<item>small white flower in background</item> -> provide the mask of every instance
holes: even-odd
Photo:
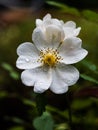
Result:
[[[19,57],[17,60],[16,65],[19,69],[24,69],[24,70],[21,75],[22,82],[27,86],[34,86],[34,91],[37,93],[42,93],[48,89],[57,94],[61,94],[66,92],[68,90],[68,86],[74,85],[77,81],[79,78],[79,73],[77,69],[70,64],[72,64],[76,63],[83,59],[87,54],[88,52],[84,49],[81,47],[82,41],[80,38],[74,37],[78,35],[79,31],[79,27],[77,30],[75,27],[75,23],[71,22],[68,22],[64,24],[63,22],[56,19],[51,19],[50,15],[49,14],[44,17],[43,21],[39,20],[36,21],[37,25],[37,26],[33,32],[32,37],[34,44],[27,42],[24,43],[20,45],[17,49],[17,53]],[[65,33],[66,32],[68,31],[68,35]],[[66,27],[68,30],[66,31],[65,31]],[[73,33],[72,31],[70,32],[69,30],[73,30]],[[77,35],[76,34],[77,31]]]

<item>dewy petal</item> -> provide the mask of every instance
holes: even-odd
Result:
[[[23,55],[19,56],[16,62],[16,64],[17,68],[22,69],[31,69],[41,66],[41,64],[42,63],[38,62],[38,58],[40,57],[36,56],[31,57],[33,56],[27,56],[29,55],[26,56]]]
[[[78,70],[74,67],[70,65],[66,66],[67,65],[61,65],[57,67],[56,67],[53,74],[53,81],[50,87],[50,88],[53,92],[57,94],[61,94],[67,92],[68,90],[68,86],[74,85],[77,81],[79,78],[79,74]]]
[[[17,49],[17,53],[19,56],[19,57],[16,62],[16,66],[21,69],[30,69],[35,68],[41,65],[42,64],[38,62],[39,54],[40,53],[37,49],[32,43],[27,42],[25,43],[24,43],[20,45],[19,46]]]
[[[42,67],[43,68],[39,68],[39,72],[35,83],[34,86],[34,92],[38,93],[42,93],[47,90],[50,86],[52,81],[52,72],[50,68],[46,68]]]
[[[52,80],[51,70],[44,68],[40,67],[35,69],[30,70],[26,70],[22,72],[21,78],[23,83],[27,86],[34,86],[34,91],[38,93],[42,93],[49,88],[50,85]]]
[[[35,45],[29,42],[24,42],[26,43],[22,43],[22,44],[18,46],[17,51],[17,53],[20,57],[22,55],[27,56],[25,55],[32,56],[38,56],[39,52],[35,46],[33,46]]]
[[[63,42],[58,50],[59,50],[60,56],[64,59],[60,62],[67,64],[71,64],[76,63],[83,59],[87,54],[88,53],[85,49],[81,48],[82,40],[80,38],[72,37],[70,38],[65,39],[65,41]]]

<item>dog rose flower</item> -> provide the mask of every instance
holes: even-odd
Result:
[[[80,30],[80,28],[75,29],[77,28],[76,27],[75,23],[70,21],[71,22],[63,23],[63,22],[56,19],[51,19],[51,15],[47,14],[43,19],[43,21],[39,19],[37,19],[36,23],[37,27],[34,30],[32,36],[33,43],[27,42],[21,44],[17,49],[18,58],[16,62],[16,66],[20,69],[24,69],[24,70],[21,75],[22,82],[27,86],[34,86],[34,92],[38,93],[42,93],[49,89],[53,92],[57,94],[61,94],[67,92],[68,90],[68,86],[74,85],[77,81],[79,78],[79,72],[75,67],[71,65],[80,61],[86,56],[88,52],[80,46],[83,44],[81,39],[74,36],[77,36]],[[68,29],[67,30],[67,31],[64,30]]]

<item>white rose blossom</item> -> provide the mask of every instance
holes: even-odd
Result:
[[[75,27],[75,23],[72,22],[66,23],[65,24],[57,19],[51,19],[50,15],[49,14],[44,17],[43,21],[37,19],[36,24],[37,22],[37,26],[34,30],[32,36],[33,44],[29,42],[22,43],[17,49],[18,58],[16,64],[16,66],[20,69],[24,69],[24,70],[21,75],[22,82],[27,86],[34,86],[34,92],[38,93],[42,93],[49,89],[53,92],[57,94],[61,94],[67,92],[68,88],[68,86],[74,85],[77,81],[79,78],[79,73],[77,69],[73,66],[71,64],[77,63],[81,60],[86,56],[88,52],[84,49],[81,47],[82,41],[80,38],[75,37],[76,31],[78,35],[80,29],[76,29]],[[68,35],[64,32],[67,32],[68,30]],[[69,30],[74,30],[70,32]],[[66,31],[64,30],[69,29]]]

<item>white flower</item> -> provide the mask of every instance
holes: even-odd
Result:
[[[75,37],[78,36],[79,33],[81,29],[80,27],[76,28],[76,23],[72,21],[69,21],[65,23],[61,20],[59,20],[55,18],[51,18],[51,16],[52,15],[48,14],[42,19],[44,20],[38,19],[36,20],[36,24],[37,28],[40,28],[43,32],[46,28],[47,30],[52,26],[54,26],[60,29],[61,30],[63,30],[65,32],[61,35],[63,35],[63,39],[64,38],[75,36]]]
[[[69,64],[73,64],[78,62],[84,58],[87,54],[87,51],[81,47],[82,41],[81,39],[73,36],[64,38],[63,39],[64,30],[59,28],[59,27],[54,25],[50,25],[44,28],[44,24],[41,22],[43,21],[36,22],[43,25],[42,29],[41,27],[39,27],[35,28],[34,33],[33,31],[32,37],[34,44],[27,42],[24,43],[20,45],[19,46],[17,49],[18,58],[16,64],[16,66],[20,69],[24,69],[24,70],[21,75],[22,82],[26,85],[29,86],[34,86],[34,91],[38,93],[42,93],[48,89],[57,94],[61,94],[66,92],[68,90],[68,86],[74,85],[77,81],[79,78],[79,73],[77,69],[71,65]],[[62,45],[61,43],[62,40]]]

